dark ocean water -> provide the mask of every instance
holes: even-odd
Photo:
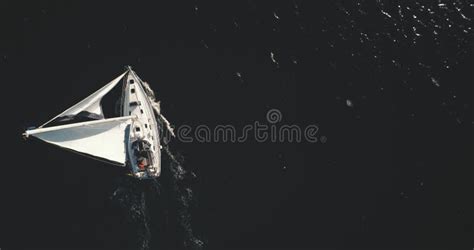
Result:
[[[86,248],[191,249],[256,248],[391,248],[457,248],[472,247],[472,206],[473,128],[472,19],[473,1],[359,1],[196,1],[123,4],[43,1],[27,2],[5,1],[0,4],[3,33],[0,50],[0,69],[4,74],[4,107],[18,106],[5,109],[7,139],[1,186],[2,206],[0,247]],[[257,121],[264,122],[269,109],[278,109],[284,117],[279,124],[318,125],[318,143],[260,142],[251,139],[243,143],[186,143],[175,140],[165,151],[163,175],[155,182],[139,182],[110,167],[37,142],[22,142],[19,135],[25,127],[41,123],[87,95],[120,73],[124,65],[132,65],[139,76],[150,83],[162,105],[163,114],[176,126],[233,124],[237,129]]]

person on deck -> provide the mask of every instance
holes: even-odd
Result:
[[[138,166],[140,170],[145,170],[145,168],[147,164],[146,158],[142,157],[141,156],[138,160]]]

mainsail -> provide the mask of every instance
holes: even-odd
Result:
[[[107,160],[119,165],[125,166],[126,160],[126,150],[125,143],[127,139],[127,127],[130,123],[132,118],[131,116],[122,117],[77,123],[44,128],[40,128],[26,131],[26,136],[34,136],[46,142],[81,153]]]
[[[116,86],[128,71],[127,71],[122,74],[110,82],[100,89],[63,112],[59,114],[47,122],[40,126],[40,128],[44,126],[57,118],[65,116],[72,116],[76,115],[81,112],[87,112],[93,114],[97,117],[104,119],[102,108],[100,104],[102,98]]]

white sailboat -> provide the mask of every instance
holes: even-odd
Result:
[[[126,71],[97,91],[35,129],[26,130],[23,134],[25,138],[34,137],[65,149],[116,165],[129,168],[131,175],[140,179],[156,178],[161,174],[161,150],[159,128],[163,123],[172,132],[167,121],[160,113],[159,105],[154,101],[154,95],[147,83],[142,81],[131,68],[127,66]],[[102,98],[120,83],[122,81],[122,95],[120,105],[120,116],[108,118],[104,116],[101,104]],[[155,116],[155,112],[162,122],[158,123]],[[88,120],[78,122],[78,118]],[[59,122],[67,124],[56,125]]]

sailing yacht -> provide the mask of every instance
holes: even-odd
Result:
[[[160,176],[161,168],[161,153],[160,134],[163,124],[173,134],[168,121],[161,115],[159,103],[155,101],[154,93],[146,82],[142,81],[130,66],[126,66],[126,71],[89,96],[51,119],[37,128],[27,130],[22,134],[26,138],[33,137],[68,150],[112,164],[128,168],[130,175],[140,179],[150,179]],[[122,83],[122,95],[120,99],[120,111],[117,117],[104,117],[101,102],[102,98],[120,83]]]

